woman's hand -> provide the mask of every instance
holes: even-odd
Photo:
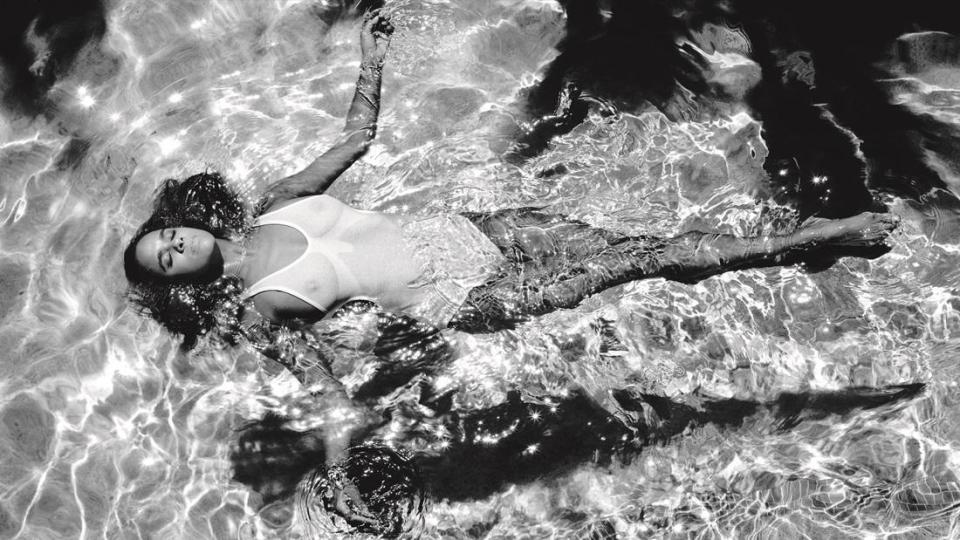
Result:
[[[377,67],[382,66],[390,43],[394,28],[388,16],[381,14],[379,10],[372,10],[365,15],[361,31],[362,62],[373,62]]]
[[[335,512],[342,517],[350,524],[354,526],[367,525],[377,526],[379,522],[366,506],[362,499],[358,490],[350,480],[344,477],[339,483],[335,482],[327,494],[331,500],[330,504]]]

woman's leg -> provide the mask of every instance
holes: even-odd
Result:
[[[627,236],[535,208],[520,208],[487,213],[464,214],[501,250],[508,260],[500,275],[490,283],[472,290],[464,305],[450,323],[451,327],[470,332],[487,332],[512,327],[534,315],[548,312],[563,307],[573,307],[587,296],[608,287],[621,275],[634,275],[637,267],[642,266],[649,271],[650,253],[656,250],[659,241],[651,238]]]
[[[888,235],[897,226],[897,218],[888,214],[864,213],[850,218],[818,221],[787,235],[745,238],[715,233],[692,232],[668,239],[621,236],[577,222],[565,222],[564,226],[546,228],[553,233],[546,245],[557,245],[556,254],[541,253],[534,259],[523,261],[515,257],[512,265],[496,280],[472,290],[450,326],[467,332],[483,332],[512,327],[534,316],[558,309],[574,307],[585,298],[608,288],[635,280],[658,277],[691,283],[730,270],[782,265],[797,262],[801,256],[817,249],[830,249],[839,254],[851,254],[851,250],[882,247]],[[571,251],[576,257],[564,256],[566,239],[556,235],[560,231],[577,233],[572,239],[576,245],[582,237],[597,239],[593,248],[579,246]],[[502,232],[501,238],[515,238],[518,233]],[[528,222],[514,220],[513,224]]]
[[[834,257],[847,256],[876,257],[885,250],[885,242],[891,232],[897,227],[899,220],[894,214],[865,212],[851,217],[833,220],[819,219],[800,228],[791,234],[746,238],[741,238],[729,235],[694,232],[684,234],[669,240],[661,260],[660,277],[676,281],[695,282],[724,272],[741,269],[788,265],[801,262],[804,256],[814,253],[828,253]]]
[[[560,265],[569,260],[574,260],[595,254],[606,247],[620,242],[629,237],[611,231],[591,226],[583,222],[560,215],[542,211],[538,208],[526,207],[486,213],[467,213],[463,214],[501,250],[511,263],[544,267]]]

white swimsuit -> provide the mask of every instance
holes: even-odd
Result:
[[[314,230],[322,227],[315,216],[305,214],[306,203],[310,201],[311,197],[301,199],[281,208],[259,216],[254,223],[254,228],[269,225],[282,225],[298,231],[306,241],[306,247],[302,254],[289,264],[269,274],[256,282],[243,293],[242,299],[245,300],[265,291],[279,291],[295,297],[312,306],[321,312],[334,311],[330,305],[322,305],[303,291],[311,290],[310,281],[315,279],[315,269],[327,264],[332,266],[340,288],[348,290],[357,290],[358,281],[344,260],[342,255],[354,252],[354,247],[346,242],[324,238],[324,231]],[[353,299],[371,299],[367,297],[354,297]],[[329,197],[324,194],[318,197]]]
[[[498,273],[504,258],[497,247],[465,217],[454,214],[442,214],[426,217],[400,217],[400,230],[403,240],[421,269],[420,278],[406,286],[420,290],[420,301],[404,311],[410,315],[423,319],[439,327],[445,327],[465,300],[470,290]],[[243,293],[242,299],[246,300],[261,292],[276,291],[287,293],[328,314],[333,312],[343,303],[334,298],[325,306],[304,292],[317,289],[311,286],[311,280],[317,279],[317,268],[327,265],[332,267],[340,285],[339,290],[359,290],[358,281],[343,258],[354,252],[352,244],[337,240],[328,240],[329,223],[315,215],[316,210],[303,203],[316,197],[326,197],[341,205],[340,201],[326,195],[305,198],[260,216],[254,223],[254,227],[269,225],[284,225],[298,231],[305,238],[307,246],[303,253],[291,263],[257,281]],[[368,296],[352,296],[349,300],[377,300]],[[378,213],[349,208],[354,211],[370,214]],[[342,227],[348,227],[353,223],[342,223]]]

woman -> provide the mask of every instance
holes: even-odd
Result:
[[[530,208],[419,218],[358,210],[324,194],[338,176],[363,154],[375,135],[383,63],[393,29],[387,17],[374,14],[365,20],[361,34],[362,68],[342,139],[302,171],[272,184],[262,198],[257,219],[250,224],[246,207],[217,174],[201,173],[181,182],[170,180],[162,187],[152,214],[130,242],[123,258],[135,301],[171,331],[184,336],[187,347],[208,330],[231,341],[241,336],[251,339],[266,355],[291,363],[285,341],[274,335],[254,335],[247,322],[261,318],[277,324],[319,320],[347,301],[362,298],[374,301],[386,312],[400,312],[432,323],[467,331],[489,331],[514,325],[535,315],[574,306],[589,295],[632,280],[659,277],[689,282],[732,269],[784,264],[819,247],[843,249],[880,246],[897,223],[891,215],[864,214],[841,220],[819,221],[788,235],[748,238],[695,232],[665,239],[622,235]],[[347,408],[350,401],[324,368],[299,373],[301,379],[319,381]],[[357,496],[336,491],[334,505],[340,513],[360,521],[365,517],[346,503]],[[340,430],[341,437],[326,440],[328,462],[343,453],[350,430]],[[421,335],[438,336],[436,331],[418,323]],[[410,374],[393,372],[394,382]],[[432,347],[420,338],[421,351]]]
[[[673,238],[626,236],[531,208],[417,218],[355,209],[325,194],[335,179],[365,152],[375,134],[383,62],[393,28],[387,18],[377,15],[368,17],[363,26],[361,72],[342,139],[302,171],[269,186],[259,207],[261,215],[248,227],[245,208],[216,174],[200,174],[181,182],[169,181],[162,189],[154,213],[133,238],[124,254],[126,273],[142,304],[172,331],[193,338],[215,326],[226,310],[249,319],[254,312],[272,322],[317,321],[352,299],[370,299],[387,311],[411,315],[437,326],[477,332],[513,326],[532,316],[575,306],[587,296],[629,281],[657,277],[688,282],[733,269],[787,264],[817,248],[838,250],[880,247],[898,221],[891,215],[866,213],[839,220],[818,220],[787,235],[746,238],[692,231]]]

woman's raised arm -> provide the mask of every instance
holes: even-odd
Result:
[[[374,11],[366,14],[361,31],[361,44],[362,54],[360,75],[347,117],[343,134],[333,146],[301,171],[272,184],[266,191],[263,209],[267,209],[280,202],[300,197],[321,194],[348,168],[366,152],[375,135],[380,103],[380,93],[383,64],[394,28],[389,18]]]

